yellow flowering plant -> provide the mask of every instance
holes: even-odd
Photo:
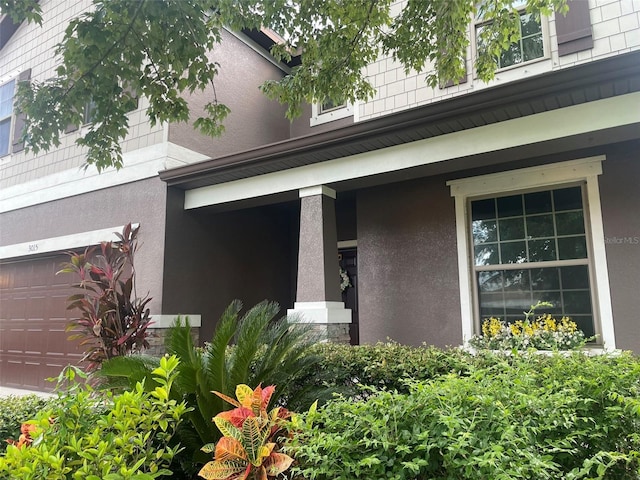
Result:
[[[535,316],[536,309],[554,306],[547,302],[539,302],[535,305],[532,305],[529,311],[524,313],[524,319],[509,323],[495,317],[486,318],[482,325],[482,335],[476,335],[470,339],[470,345],[477,349],[501,350],[522,349],[555,350],[569,350],[581,348],[594,337],[587,338],[574,321],[564,315],[559,321],[548,313]]]

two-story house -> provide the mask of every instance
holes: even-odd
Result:
[[[231,273],[216,264],[217,273],[203,277],[199,271],[192,270],[189,263],[164,265],[166,247],[165,233],[177,227],[168,223],[166,205],[172,194],[157,174],[161,171],[310,133],[309,119],[292,124],[284,117],[284,107],[267,99],[257,88],[266,80],[281,78],[288,68],[271,60],[263,46],[273,42],[270,32],[251,32],[245,34],[224,30],[222,43],[211,54],[211,60],[220,63],[220,75],[216,82],[218,98],[232,109],[223,137],[214,139],[196,133],[189,123],[151,126],[145,114],[146,100],[140,99],[138,109],[129,114],[130,132],[122,145],[125,168],[99,173],[93,168],[83,169],[85,152],[74,143],[82,131],[68,131],[61,137],[61,146],[39,154],[27,153],[19,141],[22,125],[12,106],[17,82],[27,80],[42,81],[53,76],[57,61],[53,53],[69,21],[90,6],[90,1],[41,0],[43,26],[24,23],[17,26],[5,15],[0,20],[0,384],[31,389],[51,388],[44,379],[58,374],[62,366],[81,358],[82,352],[75,343],[67,341],[66,323],[75,314],[66,310],[66,299],[73,291],[69,286],[77,280],[70,275],[55,275],[72,250],[77,251],[111,238],[128,223],[140,224],[140,247],[136,260],[138,294],[153,297],[150,306],[155,328],[168,326],[177,313],[201,314],[201,305],[187,306],[188,302],[168,298],[181,296],[164,278],[188,282],[196,279],[208,297],[215,297],[221,305],[229,298],[242,297],[248,302],[256,302],[266,297],[284,300],[276,286],[279,273],[275,268],[270,277],[261,280],[274,287],[247,296],[248,288],[235,291],[235,285],[223,280]],[[190,108],[195,112],[211,99],[211,91],[189,96]],[[221,311],[205,309],[204,316],[192,315],[191,323],[197,325],[202,320],[213,326]],[[203,244],[200,255],[206,255],[213,245]],[[184,232],[184,249],[193,233]],[[179,305],[187,310],[165,310]]]
[[[537,19],[521,14],[522,38],[500,60],[495,80],[488,85],[476,79],[473,66],[481,20],[468,27],[467,77],[435,89],[425,86],[423,75],[407,73],[390,58],[380,58],[366,70],[378,93],[372,100],[351,105],[317,104],[292,124],[284,120],[282,107],[262,98],[256,87],[264,80],[282,75],[286,67],[269,62],[260,48],[270,41],[257,32],[250,37],[228,32],[214,56],[222,64],[220,98],[232,108],[225,135],[217,141],[202,137],[185,124],[150,127],[143,116],[144,102],[131,116],[132,131],[125,144],[125,170],[100,174],[79,171],[83,153],[73,145],[76,133],[70,132],[61,148],[34,157],[9,146],[0,160],[0,383],[42,389],[40,377],[79,355],[73,346],[65,346],[64,303],[70,281],[54,274],[66,251],[98,242],[127,222],[140,223],[142,244],[136,266],[141,287],[153,297],[152,311],[160,326],[177,314],[185,313],[200,321],[200,340],[209,339],[218,316],[233,297],[249,303],[271,298],[335,338],[367,343],[392,339],[408,344],[461,345],[477,332],[482,319],[493,315],[512,321],[539,299],[555,304],[549,313],[571,316],[588,335],[598,335],[594,346],[640,350],[640,323],[634,317],[634,301],[640,287],[640,91],[640,3],[635,0],[572,0],[569,15]],[[0,89],[20,78],[46,78],[55,66],[49,52],[62,30],[60,22],[78,12],[43,0],[44,28],[21,24],[0,48]],[[10,108],[0,121],[8,124],[7,139],[16,129]],[[350,278],[341,293],[338,258]],[[59,15],[47,24],[47,8]]]

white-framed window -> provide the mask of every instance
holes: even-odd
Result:
[[[337,103],[328,99],[325,101],[312,104],[312,115],[310,121],[310,126],[314,126],[349,117],[353,115],[354,110],[352,105],[346,102],[341,103]]]
[[[0,157],[10,153],[12,127],[13,105],[15,89],[15,80],[12,80],[0,86]]]
[[[491,315],[509,321],[522,318],[522,313],[539,300],[551,302],[555,307],[545,310],[553,315],[571,317],[587,335],[597,335],[596,344],[615,349],[615,342],[599,193],[597,178],[602,172],[603,156],[584,159],[450,181],[451,193],[455,199],[459,270],[464,342],[479,331],[480,322]]]
[[[548,23],[546,18],[527,13],[524,8],[524,2],[515,1],[514,6],[518,8],[519,16],[519,20],[518,27],[520,31],[518,40],[514,43],[496,59],[498,70],[503,70],[538,61],[549,57],[549,44]],[[483,21],[482,18],[477,18],[472,28],[472,33],[475,56],[481,51],[483,47],[480,34],[487,25],[487,22]]]

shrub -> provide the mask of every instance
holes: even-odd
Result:
[[[500,356],[487,353],[471,363],[467,376],[449,374],[427,381],[408,381],[409,393],[376,390],[366,400],[340,399],[328,403],[316,413],[309,414],[286,449],[298,462],[297,473],[308,479],[354,480],[359,478],[428,479],[596,479],[629,480],[640,477],[640,360],[630,355],[589,357],[579,352],[568,357],[529,355]]]
[[[200,452],[201,445],[218,441],[220,433],[210,419],[227,408],[226,401],[210,392],[217,391],[229,396],[234,394],[237,384],[277,384],[282,386],[272,399],[273,404],[283,405],[290,399],[292,390],[288,387],[299,375],[309,373],[318,358],[309,352],[316,339],[310,334],[308,326],[303,324],[288,324],[286,319],[274,320],[280,309],[276,303],[263,302],[248,310],[243,317],[239,316],[242,306],[241,302],[235,300],[227,309],[219,321],[211,341],[202,348],[194,345],[188,321],[179,319],[167,333],[166,344],[167,351],[180,359],[179,374],[172,397],[178,399],[184,398],[193,409],[186,417],[190,424],[188,428],[181,428],[179,432],[180,441],[185,447],[187,459],[183,466],[188,476],[195,460],[204,463],[209,459]],[[137,356],[115,358],[104,364],[98,374],[106,380],[106,387],[127,385],[144,379],[148,389],[154,384],[149,374],[158,360],[151,357]]]
[[[145,392],[142,384],[137,384],[134,389],[117,395],[98,396],[85,384],[80,384],[75,381],[76,370],[69,368],[63,374],[72,383],[49,408],[40,412],[31,423],[36,427],[31,434],[33,444],[20,448],[13,445],[8,446],[5,454],[0,457],[0,478],[16,480],[66,480],[77,479],[98,480],[150,480],[173,473],[168,468],[180,447],[168,445],[182,417],[187,410],[186,405],[169,399],[170,391],[176,377],[177,358],[162,358],[159,366],[154,372],[157,385],[151,392]]]
[[[7,445],[4,439],[16,438],[20,431],[21,424],[35,417],[39,410],[46,408],[51,399],[44,398],[34,395],[28,395],[24,396],[12,396],[0,397],[0,453],[5,452]]]
[[[70,260],[59,273],[74,273],[80,281],[73,286],[83,291],[68,297],[69,308],[80,311],[80,317],[70,322],[66,329],[76,331],[69,339],[80,339],[80,345],[86,349],[83,361],[88,362],[87,371],[98,369],[101,363],[111,358],[141,351],[149,346],[147,339],[147,329],[152,320],[147,305],[152,299],[136,297],[134,257],[137,248],[137,236],[139,229],[128,224],[124,228],[122,234],[116,233],[120,240],[116,242],[101,242],[100,253],[96,254],[95,247],[87,248],[83,254],[71,253]]]
[[[284,423],[291,413],[281,407],[276,407],[270,411],[266,411],[272,395],[275,390],[274,386],[252,389],[246,385],[239,385],[236,389],[236,400],[218,392],[213,393],[237,408],[219,413],[213,420],[224,436],[218,441],[217,445],[209,444],[201,449],[207,453],[215,452],[214,460],[207,463],[200,471],[198,475],[206,479],[233,480],[265,480],[276,477],[286,471],[294,460],[287,455],[279,452]]]
[[[368,386],[380,389],[394,389],[404,393],[409,391],[406,383],[407,379],[426,380],[450,373],[465,374],[470,368],[472,361],[470,353],[457,349],[440,349],[433,347],[411,347],[392,342],[369,345],[351,346],[343,344],[324,343],[315,345],[312,352],[320,358],[313,370],[295,380],[291,388],[297,392],[288,406],[294,410],[303,411],[316,399],[322,404],[331,399],[334,393],[339,393],[347,397],[361,397],[369,395],[369,390],[362,390],[360,386]]]

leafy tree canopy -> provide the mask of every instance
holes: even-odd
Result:
[[[474,15],[488,22],[481,32],[484,48],[475,59],[478,76],[485,81],[491,79],[496,68],[496,59],[519,35],[517,5],[526,4],[526,9],[536,15],[567,11],[566,0],[410,0],[400,3],[389,0],[93,0],[93,7],[70,23],[55,53],[61,59],[55,76],[45,81],[21,83],[17,97],[17,108],[27,116],[24,138],[27,148],[35,152],[59,145],[61,133],[70,125],[81,125],[85,106],[94,103],[93,123],[76,143],[88,147],[87,162],[102,170],[111,166],[122,167],[121,141],[129,131],[127,113],[136,107],[136,98],[143,96],[149,100],[148,116],[151,123],[189,121],[189,106],[183,95],[214,85],[219,66],[207,57],[220,41],[223,27],[239,30],[268,26],[286,39],[270,51],[277,60],[288,61],[294,52],[302,52],[301,63],[281,79],[267,82],[261,87],[266,95],[287,105],[287,117],[292,118],[299,114],[304,103],[328,98],[338,102],[370,98],[375,91],[363,69],[381,55],[390,55],[408,71],[423,73],[429,86],[463,76],[469,24]],[[206,115],[193,120],[194,127],[208,135],[219,135],[223,130],[223,121],[229,111],[214,95],[205,107]],[[0,10],[17,21],[42,22],[38,0],[0,0]]]

